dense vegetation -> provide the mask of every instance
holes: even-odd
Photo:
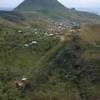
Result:
[[[98,40],[88,34],[86,34],[87,36],[92,38],[85,38],[85,41],[84,38],[84,29],[86,33],[90,31],[92,26],[86,30],[85,29],[87,28],[83,28],[82,31],[83,33],[68,34],[67,32],[63,34],[66,38],[65,41],[59,41],[60,36],[56,38],[53,38],[56,36],[47,36],[43,33],[39,31],[33,31],[34,29],[30,31],[26,29],[22,28],[15,28],[8,26],[8,27],[4,25],[0,25],[0,49],[0,81],[1,79],[0,86],[0,96],[1,100],[55,100],[62,100],[60,99],[67,100],[65,99],[71,100],[75,99],[76,100],[95,100],[99,98],[100,92],[99,93],[100,86],[99,82],[100,78],[99,79],[100,74],[99,61],[99,47],[94,47],[95,41],[99,43],[99,38]],[[25,77],[29,78],[31,85],[31,90],[30,88],[24,89],[25,90],[21,89],[20,90],[15,87],[14,81],[17,79],[23,78],[21,77]],[[98,53],[95,60],[95,57],[89,58],[88,53],[90,56],[94,54],[91,54],[90,55],[91,50],[93,51],[94,49],[94,53],[95,55],[98,51]],[[37,44],[31,45],[27,47],[27,46],[24,45],[29,43],[34,40],[37,41]],[[97,31],[98,27],[96,25],[93,30],[93,28],[92,27],[92,32],[96,33],[95,28]]]
[[[83,12],[79,12],[74,9],[68,9],[64,7],[59,3],[55,0],[40,0],[25,0],[15,11],[11,12],[7,12],[1,11],[0,14],[0,100],[99,100],[100,98],[100,33],[100,25],[95,23],[100,23],[100,17],[94,14]],[[28,78],[29,85],[26,87],[20,87],[20,88],[16,86],[16,80],[20,80],[23,78]],[[80,30],[74,29],[72,25],[81,25],[79,29]],[[83,25],[87,22],[88,24],[92,23],[92,25]],[[52,14],[52,8],[54,12]],[[66,18],[68,22],[65,21]],[[59,22],[57,22],[59,18]],[[32,10],[35,9],[35,11]]]

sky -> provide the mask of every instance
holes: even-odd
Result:
[[[86,11],[93,12],[97,14],[100,14],[100,0],[57,0],[66,6],[67,7],[72,8],[76,8],[78,10]]]
[[[0,9],[3,10],[7,9],[7,10],[15,8],[22,2],[24,1],[22,0],[0,0]]]
[[[99,7],[100,5],[100,0],[57,0],[61,2],[68,7],[77,7],[80,8],[78,7],[83,8],[92,8]]]
[[[73,8],[77,8],[83,10],[87,10],[87,11],[91,10],[96,12],[100,12],[100,6],[99,8],[100,4],[100,0],[57,0],[60,2],[66,6],[66,7]],[[16,7],[22,2],[24,1],[22,0],[0,0],[0,9],[2,10],[9,9],[7,10],[12,9]]]

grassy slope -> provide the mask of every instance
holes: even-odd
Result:
[[[95,25],[87,26],[83,26],[83,30],[82,28],[80,35],[83,41],[82,40],[84,47],[85,45],[83,57],[84,55],[87,60],[88,60],[92,59],[91,60],[97,64],[99,64],[100,54],[100,33],[99,35],[100,31],[100,28],[99,30],[100,26],[98,23],[97,25],[93,26]]]
[[[1,18],[0,25],[0,38],[1,42],[0,40],[1,48],[2,48],[1,51],[2,52],[1,55],[1,61],[0,61],[2,65],[5,61],[5,63],[10,65],[13,66],[17,67],[22,66],[22,67],[27,66],[25,67],[33,66],[36,61],[40,58],[40,56],[44,55],[44,50],[48,50],[50,46],[52,47],[53,45],[51,46],[51,44],[49,40],[52,37],[47,37],[43,35],[44,34],[39,32],[41,31],[37,30],[38,35],[37,33],[37,36],[34,31],[34,27],[33,25],[33,29],[27,28],[27,25],[22,25],[10,22]],[[35,45],[37,46],[33,46],[29,48],[25,48],[24,45],[25,43],[29,43],[33,40],[35,40],[39,42],[40,44]],[[22,33],[17,32],[19,31],[22,31]],[[43,46],[48,45],[45,47]],[[53,40],[52,38],[51,40]],[[6,55],[6,59],[5,57]]]
[[[66,98],[69,100],[73,100],[73,98],[76,100],[80,100],[79,91],[74,83],[70,81],[70,79],[66,80],[64,76],[65,76],[66,71],[70,76],[68,77],[72,77],[77,72],[76,69],[72,68],[72,69],[69,68],[70,64],[66,65],[64,65],[63,61],[69,61],[65,63],[70,62],[69,57],[67,57],[63,58],[63,55],[59,55],[70,51],[68,51],[62,52],[67,49],[65,48],[70,48],[71,43],[69,42],[71,41],[66,41],[62,43],[57,42],[51,37],[45,37],[39,30],[37,35],[36,36],[34,30],[33,32],[34,26],[34,24],[31,28],[26,26],[29,26],[27,25],[21,25],[18,23],[14,23],[10,21],[0,18],[1,19],[0,24],[0,53],[0,77],[1,79],[0,86],[1,92],[0,90],[1,99],[4,100],[8,100],[8,98],[15,100],[17,97],[18,99],[19,100],[28,100],[27,96],[28,97],[30,97],[29,100],[33,99],[38,100],[51,100],[55,99],[60,100],[63,98],[63,100],[66,100]],[[88,27],[84,26],[81,30],[80,36],[81,40],[82,48],[82,56],[84,56],[85,60],[89,61],[88,64],[92,65],[92,67],[96,69],[100,69],[99,66],[100,65],[99,60],[99,54],[100,54],[99,50],[100,48],[96,47],[96,42],[99,47],[99,38],[100,36],[99,31],[100,33],[99,25],[98,25]],[[85,91],[87,96],[88,94],[91,100],[91,99],[95,100],[100,95],[98,82],[94,83],[92,83],[90,78],[88,80],[87,78],[88,74],[86,72],[81,79],[80,83],[83,88],[82,90],[86,89]],[[33,89],[30,94],[30,92],[22,93],[18,90],[12,85],[14,80],[17,78],[21,78],[23,76],[29,77],[32,81]],[[35,46],[33,46],[29,48],[23,48],[24,44],[29,42],[33,40],[37,40],[39,44]],[[62,58],[61,63],[57,66],[54,62],[52,66],[52,62],[56,61],[53,59],[58,58]],[[23,33],[18,33],[19,30],[23,31],[21,32]],[[88,77],[93,77],[94,75],[89,74],[91,75]],[[65,68],[67,68],[68,67],[67,71]],[[90,66],[89,70],[91,70]],[[35,27],[36,29],[36,24]],[[58,67],[60,66],[61,68]],[[97,74],[99,73],[98,71]]]
[[[81,40],[79,44],[81,45],[81,56],[82,58],[77,58],[74,60],[75,55],[71,58],[75,61],[72,63],[69,62],[71,61],[69,54],[70,55],[71,55],[78,53],[75,51],[73,51],[73,46],[75,45],[75,41],[72,43],[71,44],[68,38],[68,41],[64,42],[62,46],[58,45],[51,51],[46,54],[40,61],[38,67],[37,66],[36,71],[38,70],[39,73],[41,73],[40,75],[36,74],[36,76],[40,79],[38,80],[41,84],[40,88],[42,89],[38,88],[37,93],[32,97],[36,99],[36,94],[41,95],[43,96],[41,97],[40,95],[37,100],[41,98],[46,100],[48,98],[49,100],[51,96],[52,99],[51,100],[54,98],[56,98],[58,100],[62,99],[66,100],[66,98],[69,100],[73,100],[73,98],[76,100],[93,100],[91,99],[96,100],[94,99],[99,98],[100,92],[99,93],[100,86],[98,83],[100,71],[100,69],[99,65],[100,65],[98,57],[100,53],[99,50],[100,48],[94,47],[94,45],[90,45],[95,43],[95,40],[98,41],[100,40],[95,38],[91,36],[93,35],[90,36],[90,33],[86,33],[87,37],[85,39],[84,36],[85,32],[90,31],[92,31],[95,35],[99,37],[100,35],[98,34],[96,34],[99,29],[99,25],[95,25],[97,26],[92,26],[94,29],[92,28],[91,30],[91,26],[86,27],[87,28],[82,28],[80,34],[78,34],[80,36]],[[80,65],[80,68],[74,67],[74,64],[79,61],[81,60],[82,59],[82,61]],[[68,79],[64,78],[66,74],[70,76],[69,77]],[[95,57],[91,57],[93,54],[97,54]],[[56,59],[58,59],[58,62],[55,62]],[[93,53],[90,53],[92,49]],[[80,73],[78,78],[78,73]],[[75,37],[77,34],[74,34]],[[70,51],[67,51],[67,49],[70,50]],[[43,66],[44,67],[39,67],[39,66]],[[85,60],[85,64],[83,63]],[[72,46],[72,47],[69,46],[73,45]],[[68,53],[68,54],[65,53],[69,52]],[[88,57],[89,54],[90,57]],[[73,65],[71,66],[70,64],[71,64]],[[44,92],[45,90],[46,92],[46,93]],[[50,95],[47,94],[50,93]],[[84,57],[82,56],[85,55]],[[53,61],[54,63],[51,62]],[[75,77],[75,81],[74,79]],[[44,79],[44,83],[43,81]],[[51,92],[52,90],[52,94]],[[79,51],[78,52],[79,54]],[[70,53],[71,51],[71,54]],[[98,54],[97,53],[98,51]],[[98,59],[95,59],[96,58]],[[38,68],[40,69],[37,69]],[[83,76],[80,76],[81,75]]]

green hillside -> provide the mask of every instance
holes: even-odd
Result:
[[[69,31],[68,30],[64,31],[62,35],[55,35],[51,36],[47,35],[46,30],[42,31],[41,30],[39,25],[38,30],[36,30],[36,26],[31,27],[27,29],[27,25],[21,25],[17,23],[17,24],[1,18],[0,29],[0,80],[1,78],[0,87],[0,96],[1,100],[10,100],[8,99],[17,100],[52,100],[56,99],[57,100],[62,100],[60,99],[66,100],[66,98],[69,100],[95,100],[99,98],[100,92],[99,93],[100,88],[99,81],[100,70],[99,55],[100,54],[99,49],[99,36],[98,32],[100,31],[99,26],[100,25],[90,26],[82,26],[80,33],[74,33],[76,34],[69,33]],[[30,88],[22,89],[24,88],[18,89],[15,86],[14,80],[19,79],[23,77],[27,77],[30,81],[31,85],[31,90]],[[37,44],[28,45],[33,42],[31,41],[37,41]],[[63,35],[65,37],[65,41],[60,40]]]
[[[12,11],[13,12],[5,11],[0,11],[0,17],[2,17],[2,18],[12,22],[19,23],[22,21],[24,22],[25,19],[24,18],[22,15],[22,14],[17,13]]]
[[[0,100],[100,100],[100,33],[100,24],[95,24],[100,22],[100,16],[93,14],[85,12],[79,12],[74,9],[70,9],[66,8],[62,5],[56,0],[25,0],[20,6],[13,11],[9,12],[5,11],[0,11]],[[15,83],[21,81],[23,82],[22,78],[28,79],[23,86]],[[77,26],[80,24],[81,22],[81,26]]]

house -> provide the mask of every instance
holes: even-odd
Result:
[[[31,44],[37,44],[37,41],[32,41]]]
[[[23,31],[19,30],[18,29],[18,33],[23,33]]]
[[[15,82],[16,88],[25,89],[29,87],[30,87],[30,83],[28,79],[27,78],[23,78],[19,80],[16,80]]]
[[[29,47],[29,44],[24,44],[24,47]]]
[[[53,36],[55,34],[51,33],[50,32],[49,36]]]

